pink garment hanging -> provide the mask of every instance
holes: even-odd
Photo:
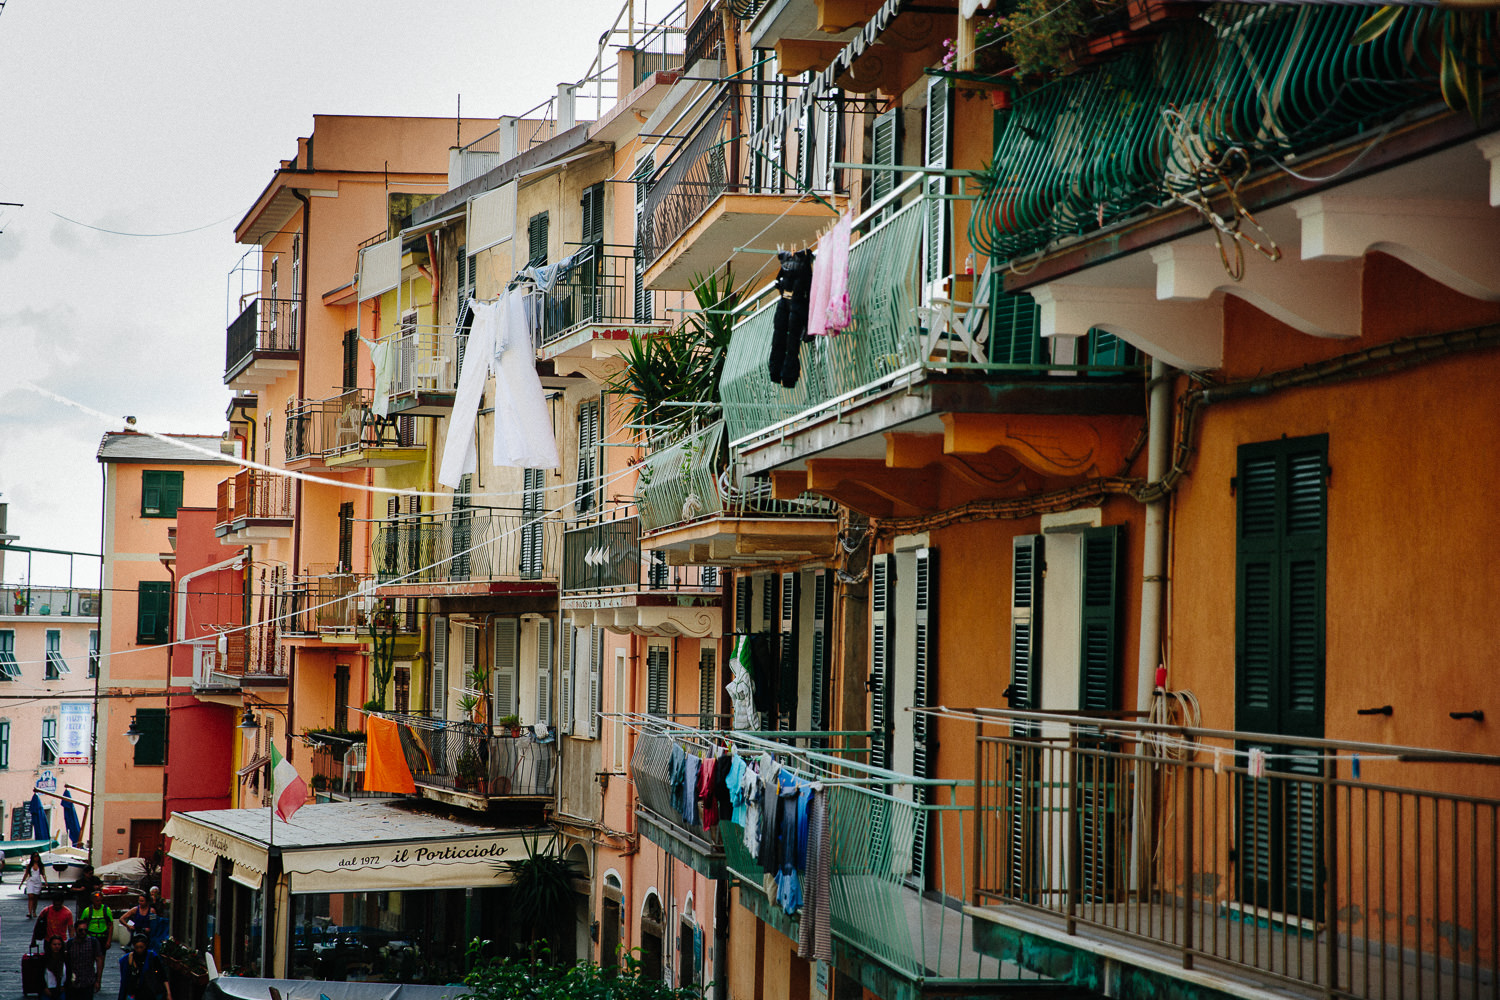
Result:
[[[817,332],[831,335],[846,329],[854,322],[849,294],[849,262],[853,215],[846,212],[819,243],[815,273],[816,283],[817,267],[827,271],[829,284],[826,305],[816,313],[819,330],[814,331],[811,315],[809,322],[809,333]]]
[[[829,259],[830,230],[820,240],[816,248],[809,294],[808,318],[806,332],[806,337],[823,336],[830,332],[826,328],[826,314],[832,282],[833,268],[826,263]]]

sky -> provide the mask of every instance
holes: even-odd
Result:
[[[0,202],[21,202],[24,207],[0,207],[0,501],[9,502],[9,530],[25,546],[98,552],[101,478],[95,457],[100,438],[133,414],[142,430],[220,434],[230,394],[222,383],[228,273],[247,248],[234,244],[233,227],[320,114],[454,116],[460,95],[465,117],[493,117],[524,112],[584,75],[624,0],[444,0],[424,6],[378,0],[272,0],[247,7],[214,1],[4,0],[0,16]],[[108,422],[68,408],[22,388],[28,381],[113,416]],[[67,583],[67,561],[37,556],[32,583]],[[6,582],[19,581],[25,562],[12,558],[5,567]],[[76,584],[86,587],[98,565],[80,562]]]

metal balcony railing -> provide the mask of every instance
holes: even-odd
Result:
[[[386,714],[397,722],[407,762],[417,785],[459,791],[491,798],[552,796],[554,790],[558,748],[555,736],[537,737],[531,730],[522,730],[520,735],[497,734],[488,726],[460,720],[434,720],[426,716]]]
[[[633,272],[634,255],[610,255],[603,251],[609,247],[583,246],[573,257],[573,262],[567,274],[559,278],[551,294],[542,296],[540,306],[542,315],[541,330],[542,344],[551,343],[586,325],[607,323],[634,324]]]
[[[739,186],[738,150],[734,126],[738,111],[736,90],[726,86],[707,106],[688,138],[671,153],[652,177],[643,207],[642,224],[638,237],[641,258],[648,266],[678,239],[717,197]]]
[[[826,498],[807,494],[791,501],[772,498],[769,479],[755,479],[741,474],[726,445],[726,424],[722,419],[670,445],[652,452],[640,466],[637,494],[642,533],[648,535],[714,516],[745,517],[787,517],[832,518],[837,516],[837,505]]]
[[[371,548],[376,577],[382,582],[413,584],[477,581],[533,581],[558,578],[562,560],[562,522],[541,512],[508,512],[485,508],[470,508],[456,512],[435,515],[429,520],[382,524],[376,529]]]
[[[468,335],[465,331],[455,332],[452,327],[417,326],[405,328],[393,337],[394,362],[391,392],[393,396],[408,396],[426,392],[451,393],[456,391],[460,363],[463,356]]]
[[[561,588],[564,593],[577,593],[710,590],[719,587],[719,573],[715,567],[669,566],[658,553],[642,553],[640,542],[640,518],[631,517],[601,522],[565,531],[563,538],[563,570]]]
[[[228,527],[237,522],[257,519],[264,520],[288,520],[292,518],[292,480],[286,477],[248,469],[219,482],[217,497],[217,527]]]
[[[74,588],[35,586],[23,584],[0,584],[0,615],[13,616],[94,617],[100,615],[100,591]]]
[[[720,7],[716,4],[710,3],[705,5],[687,31],[683,61],[684,71],[690,73],[698,62],[707,59],[722,59],[724,52],[723,20]]]
[[[282,623],[286,633],[314,636],[324,631],[351,632],[367,627],[371,616],[377,609],[368,589],[373,577],[369,573],[332,572],[295,578],[285,593],[287,620]]]
[[[328,735],[320,735],[312,748],[313,791],[337,799],[381,799],[401,797],[396,793],[366,790],[365,775],[366,744],[362,742],[341,739]]]
[[[316,457],[331,458],[368,449],[422,447],[428,441],[428,422],[405,416],[380,417],[371,408],[373,392],[369,389],[353,389],[333,397],[320,400],[291,399],[287,405],[284,444],[287,461]]]
[[[1078,936],[1139,949],[1182,965],[1297,994],[1359,998],[1398,996],[1490,996],[1500,989],[1496,974],[1500,881],[1495,844],[1500,836],[1499,758],[1324,740],[992,711],[977,733],[976,900],[1014,914],[1024,914]]]
[[[238,370],[256,351],[275,352],[296,352],[300,346],[300,308],[296,299],[255,298],[251,300],[226,330],[226,376]]]

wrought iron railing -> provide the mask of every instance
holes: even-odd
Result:
[[[366,745],[362,742],[323,735],[318,737],[312,748],[312,786],[315,793],[321,793],[337,799],[365,799],[398,797],[396,793],[366,790],[365,776]]]
[[[392,338],[393,359],[391,392],[393,396],[405,396],[428,392],[449,393],[456,391],[460,364],[468,336],[466,331],[455,332],[452,327],[417,326],[404,328]]]
[[[228,527],[239,521],[258,519],[265,520],[290,519],[292,515],[292,480],[286,477],[248,469],[219,482],[217,492],[217,527]]]
[[[635,323],[633,289],[634,255],[612,255],[604,253],[605,247],[590,245],[578,250],[567,273],[558,279],[551,293],[541,297],[542,321],[540,325],[542,344],[552,343],[585,325],[607,323],[630,324]]]
[[[664,448],[653,451],[640,466],[637,495],[642,531],[646,536],[711,516],[836,518],[837,505],[826,498],[807,494],[792,500],[777,500],[772,496],[769,479],[744,476],[726,446],[726,423],[720,420]]]
[[[73,616],[94,617],[101,613],[100,591],[74,588],[6,584],[0,586],[0,615],[15,616]]]
[[[226,329],[226,377],[235,372],[257,351],[276,352],[296,352],[300,345],[300,313],[298,300],[289,299],[258,298],[252,300]]]
[[[719,4],[707,3],[700,11],[698,16],[687,29],[683,62],[684,72],[691,72],[696,64],[702,60],[723,58],[724,50],[723,20]]]
[[[1130,945],[1189,967],[1296,993],[1354,998],[1493,995],[1500,986],[1496,974],[1500,881],[1495,844],[1500,840],[1500,759],[1322,740],[996,711],[977,733],[976,896],[980,903],[1119,948]]]
[[[562,522],[541,512],[498,511],[490,508],[471,508],[434,516],[430,519],[378,525],[371,545],[375,576],[382,582],[414,584],[494,580],[538,581],[558,578],[562,560]]]
[[[464,792],[491,798],[518,797],[545,797],[553,794],[557,765],[557,744],[555,735],[538,737],[528,729],[516,734],[497,734],[488,726],[457,720],[434,720],[423,716],[387,714],[398,723],[403,749],[417,785]]]
[[[996,128],[995,156],[982,182],[984,193],[971,217],[970,240],[978,250],[1004,260],[1039,250],[1058,240],[1146,213],[1176,195],[1219,186],[1223,179],[1394,122],[1403,111],[1438,98],[1440,66],[1437,50],[1446,14],[1433,7],[1407,7],[1380,38],[1364,45],[1349,42],[1369,13],[1359,6],[1329,4],[1256,6],[1220,4],[1200,6],[1196,17],[1178,23],[1152,45],[1135,49],[1092,71],[1070,75],[1020,95]],[[1493,84],[1496,46],[1493,30],[1487,30],[1473,53]]]
[[[570,530],[563,535],[564,553],[561,588],[564,593],[592,593],[630,591],[696,591],[716,589],[719,585],[719,573],[715,567],[667,565],[661,553],[642,552],[640,542],[640,518],[630,517],[604,521]]]
[[[726,86],[707,106],[687,140],[677,147],[653,175],[644,205],[639,240],[642,259],[649,264],[657,259],[698,217],[717,197],[739,185],[737,155],[733,124],[737,111],[735,89]]]
[[[366,449],[422,447],[427,443],[429,422],[406,416],[378,416],[372,408],[372,389],[353,389],[330,398],[319,400],[292,399],[288,401],[284,437],[286,460],[291,461],[312,457],[335,457]]]
[[[352,632],[367,625],[374,600],[369,593],[371,573],[332,572],[296,578],[286,592],[288,618],[282,625],[288,634],[315,635],[323,631]]]

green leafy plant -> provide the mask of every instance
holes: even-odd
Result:
[[[672,988],[659,979],[645,977],[639,958],[626,954],[623,967],[602,966],[591,963],[560,965],[538,958],[520,960],[486,955],[490,942],[475,940],[468,949],[471,970],[464,981],[469,991],[461,1000],[627,1000],[691,1000],[701,995],[693,988]]]
[[[1481,116],[1485,70],[1494,68],[1493,49],[1496,33],[1496,20],[1492,10],[1450,9],[1413,11],[1405,6],[1384,6],[1360,24],[1350,41],[1353,45],[1369,44],[1386,34],[1404,14],[1426,18],[1417,31],[1422,43],[1435,48],[1439,66],[1439,83],[1443,99],[1450,109],[1462,113],[1466,111],[1478,125]]]
[[[511,878],[509,890],[511,913],[519,926],[530,930],[528,953],[533,960],[552,934],[561,933],[560,926],[565,920],[571,922],[574,905],[573,879],[584,877],[572,862],[556,853],[557,841],[554,836],[544,849],[541,834],[528,839],[523,836],[527,854],[524,858],[494,860],[491,864],[498,875],[507,875]]]

